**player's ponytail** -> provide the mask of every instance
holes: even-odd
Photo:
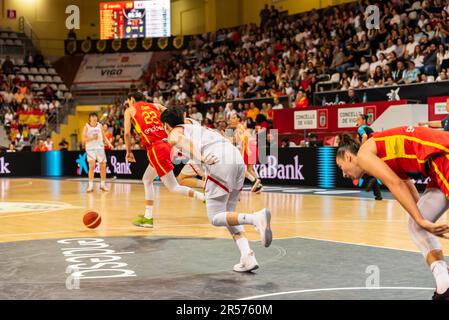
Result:
[[[347,134],[344,134],[341,136],[341,140],[338,147],[336,155],[337,158],[343,158],[346,152],[349,152],[354,155],[357,155],[358,152],[360,147],[360,144],[355,141],[353,137]]]

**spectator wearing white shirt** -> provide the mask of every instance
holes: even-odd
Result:
[[[44,100],[42,100],[39,105],[39,109],[43,112],[47,112],[49,109],[49,107],[46,101]]]
[[[284,108],[282,104],[280,102],[278,97],[276,95],[274,98],[274,101],[272,109],[275,110],[279,110]]]
[[[405,58],[409,58],[413,55],[415,48],[418,44],[414,39],[413,35],[409,35],[408,37],[408,41],[405,47],[405,51],[404,56]]]
[[[53,149],[53,141],[51,140],[51,136],[47,136],[47,138],[45,142],[44,143],[45,146],[47,147],[48,151],[52,151]]]
[[[196,107],[192,107],[192,115],[191,113],[190,118],[192,118],[194,120],[199,121],[197,122],[202,123],[203,119],[203,115],[200,113]]]

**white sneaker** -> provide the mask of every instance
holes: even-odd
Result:
[[[110,190],[105,186],[101,186],[100,189],[102,191],[107,192]]]
[[[240,263],[235,265],[232,269],[236,272],[250,272],[259,268],[258,264],[256,260],[255,255],[253,251],[251,251],[248,255],[244,257],[242,256],[240,260]]]
[[[265,208],[260,211],[254,214],[258,216],[258,221],[256,227],[260,234],[262,244],[266,247],[270,247],[272,240],[272,233],[270,224],[271,220],[271,213],[269,209]]]
[[[88,193],[92,193],[93,191],[93,187],[88,187],[86,191]]]

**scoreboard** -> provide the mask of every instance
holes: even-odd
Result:
[[[170,20],[170,0],[147,0],[145,1],[132,1],[106,2],[100,3],[100,39],[115,39],[149,37],[168,37],[171,35]]]

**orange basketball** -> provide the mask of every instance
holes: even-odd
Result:
[[[83,222],[86,227],[91,229],[95,229],[96,228],[100,225],[101,221],[101,216],[96,212],[92,211],[88,211],[84,216],[83,218]]]

